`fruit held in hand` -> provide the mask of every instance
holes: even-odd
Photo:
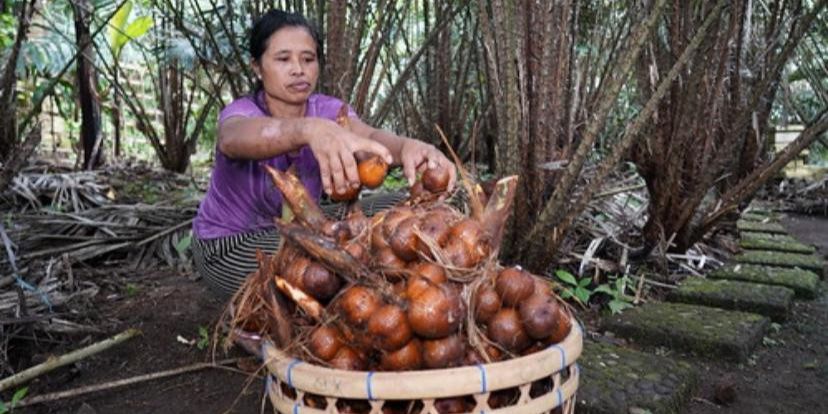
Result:
[[[429,168],[423,173],[422,178],[423,187],[427,190],[433,193],[443,192],[447,189],[450,177],[450,174],[448,168]]]
[[[356,199],[362,187],[353,187],[349,185],[343,192],[339,192],[335,187],[333,191],[330,195],[331,200],[338,202],[349,201]]]
[[[358,170],[360,182],[367,187],[372,189],[380,186],[383,182],[387,173],[388,165],[379,155],[374,155],[358,163]]]

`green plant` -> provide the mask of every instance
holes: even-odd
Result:
[[[573,298],[583,305],[586,305],[594,292],[589,287],[592,281],[589,277],[578,279],[568,271],[559,269],[554,273],[560,280],[566,284],[563,288],[561,295],[563,299]]]
[[[198,334],[199,338],[196,345],[199,350],[204,350],[209,346],[210,342],[210,337],[209,330],[204,326],[198,326]]]
[[[136,295],[138,293],[139,289],[137,285],[132,283],[127,283],[126,287],[125,288],[125,292],[128,297],[132,297]]]
[[[13,395],[11,400],[8,404],[8,406],[0,399],[0,414],[4,414],[12,412],[16,406],[26,395],[28,391],[28,387],[24,387],[17,390]]]
[[[612,314],[620,313],[625,309],[632,307],[632,298],[624,293],[626,289],[627,277],[625,276],[608,283],[602,284],[597,287],[593,290],[593,293],[605,293],[611,297],[608,306]]]
[[[409,186],[407,181],[403,174],[403,169],[398,167],[396,168],[391,168],[386,176],[381,188],[385,190],[396,191],[404,189]]]
[[[15,37],[16,21],[13,15],[9,14],[0,14],[0,50],[4,49],[10,46],[13,42]]]
[[[183,237],[176,243],[175,248],[178,253],[182,255],[189,249],[192,242],[192,230],[187,235]]]

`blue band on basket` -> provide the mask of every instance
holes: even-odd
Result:
[[[369,371],[366,378],[366,385],[367,395],[369,400],[374,400],[373,396],[372,389],[371,379],[374,373],[374,371]]]
[[[566,354],[564,348],[557,344],[556,344],[551,347],[558,349],[561,354],[561,369],[565,368],[567,366],[566,361],[567,361]]]
[[[562,406],[563,404],[563,397],[561,389],[560,390],[560,386],[556,391],[558,402],[557,406]]]
[[[293,410],[293,414],[298,414],[299,412],[299,403],[297,402],[298,403],[294,403]]]
[[[487,392],[487,379],[485,367],[481,364],[479,363],[476,365],[480,371],[481,377],[481,389],[480,393],[482,394]]]
[[[287,370],[287,380],[288,384],[291,388],[295,388],[294,387],[292,383],[292,370],[295,366],[300,364],[304,362],[303,361],[298,359],[293,359],[291,363],[288,365]]]

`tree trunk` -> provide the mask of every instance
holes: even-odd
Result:
[[[687,65],[683,78],[672,85],[669,98],[659,108],[657,121],[633,153],[633,160],[647,183],[650,197],[647,222],[642,233],[646,252],[662,241],[671,240],[670,250],[684,252],[703,237],[725,213],[734,211],[760,184],[772,176],[755,174],[761,164],[763,139],[767,130],[771,107],[785,64],[793,55],[793,50],[827,1],[821,0],[810,10],[792,5],[774,9],[769,16],[754,16],[752,23],[746,16],[764,11],[746,0],[733,2],[716,24],[709,29],[701,49],[709,52],[700,54]],[[656,62],[659,73],[655,78],[659,79],[693,34],[700,31],[699,22],[711,11],[706,7],[699,9],[689,3],[676,3],[669,17],[666,41],[653,39],[652,54],[644,62]],[[638,67],[639,90],[649,91],[653,68],[647,63]],[[742,191],[749,176],[762,181],[751,183],[751,192]],[[766,36],[747,35],[766,31]],[[761,44],[763,38],[770,43]]]
[[[120,95],[119,93],[113,91],[112,122],[113,128],[114,150],[114,157],[119,158],[121,154],[121,139],[122,117],[122,107]],[[118,76],[117,64],[114,76],[114,83],[118,83]]]
[[[97,89],[97,76],[94,66],[94,51],[91,41],[90,26],[93,14],[92,6],[88,0],[79,0],[72,3],[74,14],[77,47],[82,50],[82,58],[77,61],[77,89],[79,106],[81,110],[81,124],[80,135],[83,151],[83,169],[94,169],[100,164],[103,146],[101,132],[101,123],[100,104]]]
[[[20,142],[20,131],[18,131],[17,82],[16,67],[22,46],[28,36],[32,16],[35,10],[36,0],[17,3],[17,29],[15,35],[15,40],[8,54],[8,60],[2,65],[0,75],[0,194],[6,190],[14,177],[27,163],[29,158],[34,152],[41,139],[39,124],[35,124],[28,132],[25,138]]]

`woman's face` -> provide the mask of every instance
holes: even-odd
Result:
[[[288,26],[280,29],[271,35],[267,42],[267,48],[259,60],[253,64],[254,70],[262,81],[265,91],[270,97],[286,103],[295,105],[304,104],[315,88],[319,73],[319,67],[316,43],[306,28],[298,26]]]

